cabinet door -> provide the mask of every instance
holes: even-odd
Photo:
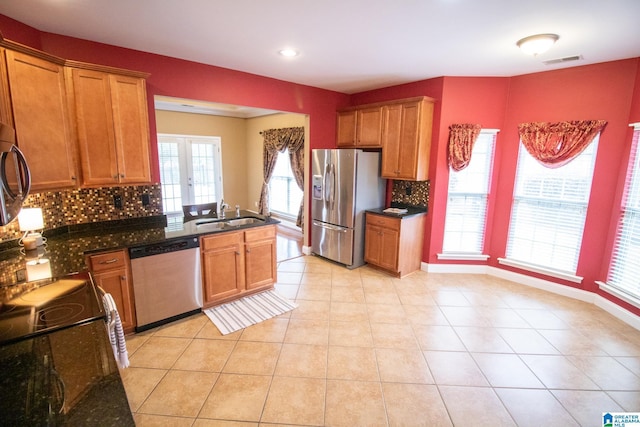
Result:
[[[393,271],[398,271],[399,249],[399,231],[390,229],[382,228],[381,242],[380,247],[380,261],[378,265],[383,268]]]
[[[357,117],[356,110],[337,112],[337,139],[336,143],[339,148],[350,147],[355,147],[356,143],[356,125]]]
[[[133,331],[136,325],[135,312],[132,302],[131,287],[130,277],[127,270],[123,269],[116,269],[98,273],[94,273],[93,277],[97,285],[106,292],[111,294],[116,304],[122,324],[125,333]]]
[[[366,262],[379,266],[381,261],[381,257],[380,256],[381,252],[382,236],[382,229],[379,227],[367,224],[365,231],[365,251],[364,258]]]
[[[273,285],[277,279],[276,252],[277,248],[276,239],[276,230],[275,226],[266,226],[245,231],[245,260],[246,282],[246,289],[250,290]]]
[[[417,171],[419,159],[418,154],[419,141],[420,106],[420,102],[410,102],[412,103],[402,104],[401,115],[401,125],[399,134],[398,153],[398,168],[397,179],[406,179],[417,180]]]
[[[214,236],[205,236],[201,240],[204,306],[210,305],[229,297],[241,293],[244,289],[244,266],[243,235],[240,231]]]
[[[0,47],[0,121],[13,127],[14,127],[13,117],[12,112],[10,91],[9,90],[8,77],[5,58],[5,49]]]
[[[133,331],[136,325],[135,308],[130,270],[130,266],[128,254],[126,250],[119,250],[94,254],[86,257],[86,262],[97,285],[101,287],[104,291],[112,294],[118,310],[125,332],[129,332]]]
[[[384,129],[383,136],[382,162],[381,169],[381,177],[386,178],[395,179],[399,173],[399,163],[401,136],[402,112],[402,106],[399,104],[386,106],[383,109],[383,125]]]
[[[109,75],[110,83],[116,146],[116,151],[118,155],[118,164],[119,182],[124,183],[146,183],[151,181],[150,172],[149,145],[149,131],[145,83],[144,79],[117,75]]]
[[[76,186],[75,133],[71,125],[65,82],[64,67],[46,60],[18,52],[6,50],[6,62],[17,143],[25,156],[32,174],[32,190],[57,189]]]
[[[73,69],[72,73],[76,111],[78,134],[82,167],[83,185],[98,185],[118,183],[118,172],[110,90],[108,75],[104,73],[90,70]]]
[[[365,147],[376,148],[382,146],[382,107],[373,107],[357,110],[356,141],[356,147]]]

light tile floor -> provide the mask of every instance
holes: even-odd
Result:
[[[293,312],[223,337],[205,315],[197,315],[147,332],[127,337],[131,367],[121,371],[137,426],[269,426],[274,425],[353,426],[484,426],[601,425],[603,411],[640,411],[640,332],[592,305],[492,277],[476,275],[414,273],[400,281],[365,266],[352,271],[310,255],[279,263],[277,291],[300,304]]]

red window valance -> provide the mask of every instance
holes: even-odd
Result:
[[[450,132],[448,146],[448,158],[449,166],[455,171],[459,171],[467,167],[471,159],[471,155],[474,143],[476,141],[481,129],[481,125],[477,124],[452,124],[449,128]]]
[[[524,123],[519,125],[519,133],[521,141],[529,153],[543,165],[550,168],[558,168],[568,163],[581,153],[602,130],[607,122],[603,120],[585,120],[583,121],[568,121],[552,123],[544,122]]]

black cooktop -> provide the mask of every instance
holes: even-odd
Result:
[[[88,273],[79,273],[60,277],[19,284],[0,288],[0,345],[4,345],[69,327],[81,324],[105,317],[102,301]]]

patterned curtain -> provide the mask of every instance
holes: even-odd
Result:
[[[276,164],[278,153],[284,153],[288,148],[292,170],[297,184],[303,191],[304,161],[304,127],[293,127],[289,128],[271,129],[263,131],[264,142],[263,151],[263,183],[259,203],[259,213],[265,215],[268,213],[269,201],[269,182],[271,178]],[[301,203],[296,224],[302,227],[302,217],[303,211]]]
[[[558,168],[568,163],[581,153],[591,142],[598,133],[602,131],[607,122],[603,120],[586,120],[584,121],[570,121],[551,123],[544,122],[530,123],[523,123],[518,126],[520,138],[527,151],[543,165],[549,168]]]
[[[454,124],[449,127],[450,132],[448,146],[448,158],[449,166],[455,171],[460,171],[467,167],[471,159],[471,157],[473,146],[481,130],[481,125],[477,124]]]

